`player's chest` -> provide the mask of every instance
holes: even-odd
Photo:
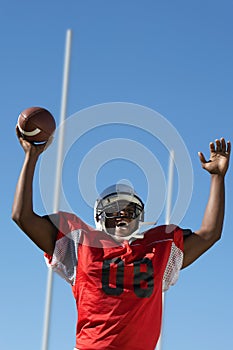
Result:
[[[92,281],[108,295],[117,296],[121,295],[124,292],[132,291],[137,297],[149,297],[153,292],[155,288],[155,285],[161,284],[170,249],[170,244],[151,244],[144,246],[137,244],[126,244],[119,247],[109,249],[107,248],[102,250],[94,249],[88,249],[84,248],[83,251],[79,251],[79,258],[78,273],[81,280],[85,283],[85,279],[87,278]]]

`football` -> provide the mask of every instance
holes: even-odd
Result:
[[[40,107],[31,107],[22,111],[19,115],[17,125],[20,132],[23,138],[30,142],[35,143],[42,143],[47,142],[50,137],[54,132],[56,128],[56,124],[55,120],[53,116],[47,109]]]

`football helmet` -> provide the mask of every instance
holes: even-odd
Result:
[[[94,218],[97,229],[108,233],[106,227],[105,223],[106,219],[111,218],[118,218],[123,216],[121,212],[125,210],[128,205],[130,204],[131,209],[127,216],[133,219],[138,219],[138,224],[134,232],[130,236],[134,235],[138,233],[139,229],[140,222],[144,222],[144,204],[133,188],[127,185],[123,184],[117,184],[109,187],[104,190],[96,201],[94,208]]]

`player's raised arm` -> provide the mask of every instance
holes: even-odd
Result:
[[[188,266],[207,250],[217,241],[220,239],[222,231],[224,217],[225,203],[225,186],[224,182],[226,173],[229,165],[231,146],[230,142],[226,143],[224,138],[210,143],[210,159],[207,161],[204,156],[203,153],[199,152],[199,156],[203,169],[209,172],[211,179],[210,192],[208,201],[200,229],[195,232],[194,234],[187,237],[184,242],[184,258],[183,267]]]
[[[33,181],[34,173],[37,161],[40,155],[45,150],[45,144],[36,146],[23,139],[17,126],[16,130],[19,141],[25,153],[25,158],[16,188],[12,211],[12,218],[16,223],[28,236],[37,246],[48,254],[52,255],[54,249],[56,233],[56,229],[50,221],[36,214],[33,210]],[[49,140],[47,144],[48,146]]]

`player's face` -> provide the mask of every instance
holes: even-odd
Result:
[[[124,201],[120,201],[122,202],[118,202],[119,207],[119,211],[109,212],[109,211],[106,213],[105,226],[108,232],[109,233],[113,235],[117,238],[126,238],[135,231],[138,227],[139,222],[139,218],[135,216],[135,205]]]

